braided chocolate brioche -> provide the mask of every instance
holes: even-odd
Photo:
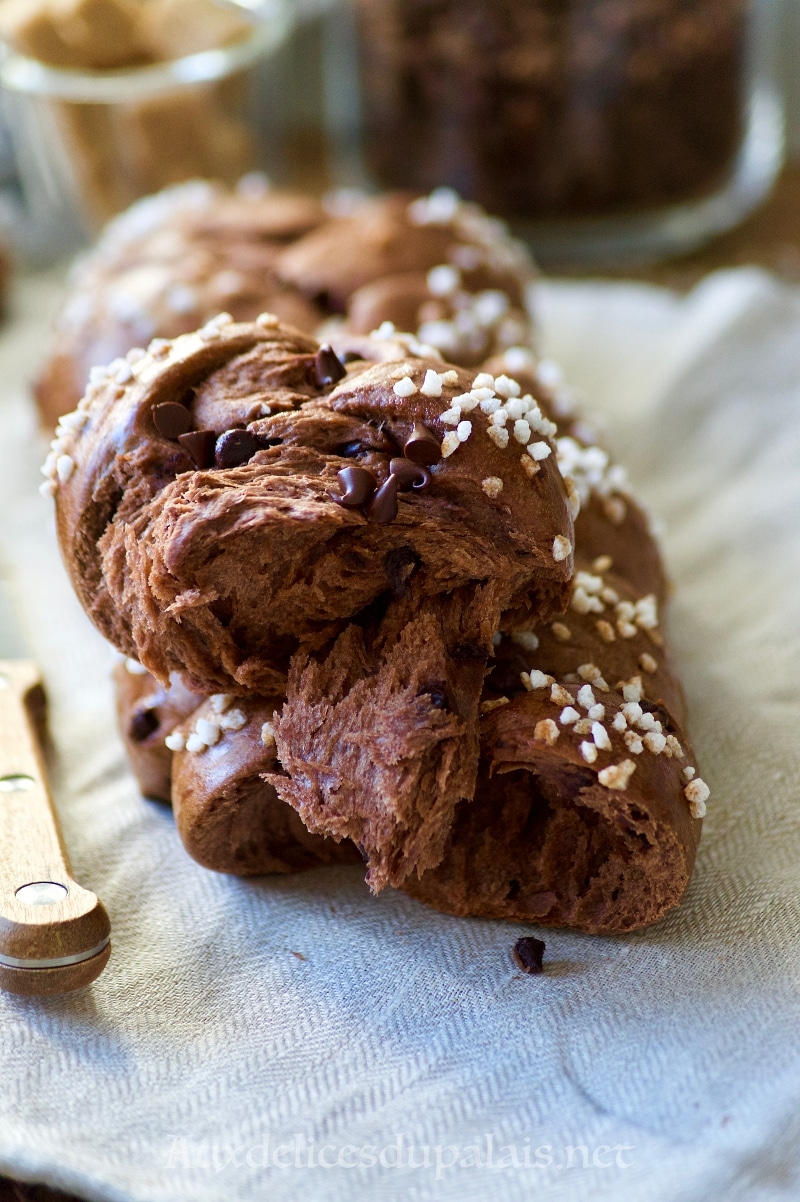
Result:
[[[345,320],[348,331],[367,334],[388,319],[400,329],[418,330],[421,340],[441,351],[451,362],[474,365],[494,351],[530,339],[532,325],[526,301],[535,270],[524,247],[510,238],[504,225],[446,191],[415,199],[406,193],[352,200],[347,214],[332,214],[310,196],[268,187],[265,181],[248,175],[234,191],[200,180],[173,187],[140,201],[109,223],[95,247],[73,268],[69,292],[57,317],[52,347],[36,383],[35,396],[47,427],[76,406],[89,380],[91,369],[150,341],[191,332],[225,309],[238,321],[252,320],[265,309],[309,333],[327,320],[324,338],[329,341]]]
[[[385,849],[382,871],[414,896],[450,913],[530,920],[598,932],[623,931],[653,922],[679,902],[691,874],[708,790],[699,779],[685,732],[685,701],[659,622],[668,587],[646,516],[626,488],[623,475],[599,448],[563,393],[537,376],[534,361],[515,352],[490,367],[516,366],[518,377],[556,428],[554,444],[563,469],[574,470],[565,483],[575,517],[575,564],[566,611],[543,620],[523,604],[500,612],[477,590],[458,589],[428,597],[418,591],[419,564],[401,553],[391,562],[391,596],[347,626],[333,642],[294,660],[289,675],[289,701],[243,696],[235,701],[250,730],[248,753],[242,755],[237,733],[221,728],[212,763],[202,741],[182,745],[173,796],[183,841],[201,862],[228,872],[280,871],[324,862],[321,846],[347,860],[356,854],[350,840],[371,825],[368,842]],[[424,809],[437,794],[429,778],[443,763],[432,751],[476,693],[481,692],[480,767],[476,788],[459,802],[438,862],[422,872],[431,826],[405,826],[369,802],[384,795],[401,761],[408,798]],[[474,624],[471,607],[492,643],[492,658],[460,666],[451,632]],[[402,342],[360,347],[381,365],[353,368],[342,394],[383,378],[392,357],[408,353]],[[512,381],[483,372],[479,385],[514,414]],[[423,697],[441,708],[439,727],[402,711],[404,690],[412,709]],[[316,836],[281,812],[278,797],[289,801]],[[505,498],[510,456],[497,468],[502,486],[493,499]],[[322,841],[311,856],[306,843],[325,833],[343,842]],[[374,447],[358,461],[379,470]],[[254,737],[259,725],[268,732],[263,751]],[[351,826],[353,804],[361,814],[361,832]],[[402,371],[420,374],[413,359],[403,359]],[[488,394],[481,410],[493,410]]]
[[[474,374],[419,355],[396,362],[355,362],[346,370],[333,352],[268,316],[248,325],[220,318],[206,328],[113,364],[63,425],[49,464],[64,558],[85,610],[118,650],[133,656],[165,685],[175,671],[193,692],[287,696],[275,733],[284,775],[269,781],[314,832],[353,839],[368,857],[368,880],[375,889],[439,862],[456,803],[473,795],[478,762],[478,705],[494,633],[555,616],[567,602],[572,565],[572,523],[568,496],[549,439],[555,428],[532,398],[520,398],[512,436],[493,419],[490,390]]]

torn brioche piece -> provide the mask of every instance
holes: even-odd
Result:
[[[360,862],[359,852],[351,843],[328,840],[308,831],[297,813],[280,799],[270,781],[279,770],[272,722],[281,698],[249,698],[244,701],[219,694],[207,700],[174,731],[173,804],[177,828],[185,848],[199,863],[216,871],[238,875],[295,872],[334,863]]]
[[[279,795],[297,810],[309,830],[353,840],[367,859],[367,881],[375,891],[439,862],[456,803],[474,794],[478,763],[478,709],[485,670],[498,613],[491,587],[475,590],[462,588],[443,598],[418,598],[416,590],[389,603],[384,614],[371,614],[359,625],[350,625],[327,651],[296,660],[290,671],[287,700],[276,720],[277,747],[284,775],[268,777]]]
[[[279,774],[273,721],[284,699],[220,694],[203,698],[186,690],[177,677],[166,690],[134,660],[120,663],[113,673],[119,722],[131,768],[144,797],[172,803],[177,829],[186,851],[203,866],[221,873],[243,876],[295,872],[335,863],[363,862],[358,850],[348,839],[338,842],[310,833],[294,810],[280,799],[265,776]]]
[[[680,902],[692,872],[704,808],[686,797],[694,777],[697,797],[708,792],[695,775],[694,759],[683,735],[677,736],[666,712],[627,702],[617,689],[602,694],[602,702],[591,701],[591,685],[547,685],[488,710],[482,724],[481,767],[474,803],[458,808],[441,865],[402,886],[407,892],[445,912],[566,926],[593,933],[621,932],[652,924]]]

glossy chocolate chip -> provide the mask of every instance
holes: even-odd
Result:
[[[357,508],[370,500],[377,488],[377,481],[373,473],[365,468],[355,466],[341,469],[337,474],[344,490],[342,496],[333,498],[345,507]]]
[[[205,430],[203,431],[191,431],[178,436],[178,442],[185,449],[199,469],[210,468],[213,464],[216,439],[215,431]]]
[[[314,368],[316,382],[319,388],[323,388],[336,383],[346,375],[346,371],[342,363],[330,345],[324,344],[317,351]]]
[[[135,742],[142,742],[158,729],[159,721],[157,712],[153,709],[135,710],[128,728],[128,737]]]
[[[396,476],[390,475],[380,487],[366,508],[365,513],[369,521],[381,525],[389,524],[397,518],[398,508],[398,480]]]
[[[192,422],[190,412],[182,405],[175,402],[164,402],[153,407],[152,412],[153,420],[157,430],[163,437],[174,440],[191,429]]]
[[[406,492],[410,487],[417,491],[423,491],[431,484],[431,476],[427,468],[408,459],[399,457],[391,459],[389,468],[391,476],[397,479],[400,490]]]
[[[215,465],[220,468],[234,468],[248,462],[258,450],[262,448],[262,444],[258,438],[247,430],[241,430],[233,429],[225,432],[217,438],[215,448]]]
[[[349,458],[357,458],[360,454],[364,453],[369,449],[362,442],[354,441],[337,448],[336,452],[340,457]]]
[[[404,445],[403,449],[405,457],[414,463],[426,467],[431,466],[439,462],[442,457],[441,447],[439,441],[430,429],[421,423],[416,423],[411,435]]]
[[[543,970],[543,957],[546,947],[545,942],[534,937],[521,937],[513,946],[512,955],[517,967],[527,974],[541,974]]]

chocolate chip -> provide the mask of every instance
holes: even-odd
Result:
[[[408,590],[408,583],[415,569],[419,566],[420,560],[413,550],[408,547],[400,547],[388,552],[384,557],[383,566],[386,576],[392,590],[396,596],[404,596]]]
[[[233,468],[248,462],[258,450],[262,448],[262,444],[258,438],[247,430],[235,429],[225,432],[217,438],[215,449],[215,465],[220,468]]]
[[[135,710],[128,728],[128,737],[135,742],[142,742],[158,729],[159,723],[157,712],[153,709]]]
[[[382,525],[389,524],[397,518],[398,508],[398,480],[396,476],[390,475],[380,487],[366,507],[365,514],[369,521]]]
[[[425,467],[434,465],[440,461],[442,457],[441,447],[439,441],[431,430],[422,423],[416,423],[411,435],[404,445],[403,449],[405,457],[415,463]]]
[[[314,369],[317,386],[323,388],[336,383],[346,375],[346,370],[338,357],[329,344],[323,344],[316,353]]]
[[[191,431],[178,436],[178,442],[185,449],[199,469],[211,468],[214,462],[214,452],[216,440],[216,432],[209,430]]]
[[[543,972],[543,955],[546,947],[545,942],[534,937],[522,937],[515,942],[512,952],[513,958],[517,966],[524,972],[528,974],[539,974]]]
[[[156,429],[163,437],[174,440],[191,429],[192,422],[190,412],[182,405],[175,402],[165,402],[154,406],[151,412]]]
[[[362,442],[354,441],[337,448],[335,453],[341,457],[348,458],[356,458],[361,454],[370,450]]]
[[[374,475],[369,469],[355,466],[340,469],[337,474],[344,490],[343,496],[332,498],[343,506],[349,508],[357,508],[369,501],[377,487],[377,481]]]
[[[423,491],[428,488],[431,482],[431,476],[427,468],[406,458],[399,457],[391,459],[389,467],[390,474],[397,479],[400,490],[405,491],[412,487],[415,491]]]

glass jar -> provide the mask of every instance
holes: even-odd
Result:
[[[542,262],[561,265],[644,260],[687,250],[736,223],[766,195],[782,162],[782,112],[774,77],[777,0],[353,0],[359,47],[363,159],[367,177],[378,186],[428,190],[445,184],[508,220],[529,237]]]
[[[90,70],[51,66],[3,45],[0,66],[4,114],[13,141],[21,191],[13,233],[23,254],[42,262],[88,241],[107,220],[141,196],[188,179],[202,177],[233,183],[245,173],[264,166],[270,137],[269,118],[257,96],[261,76],[256,68],[284,41],[292,20],[288,0],[258,0],[258,4],[241,2],[243,34],[229,44],[146,65],[120,69]]]

